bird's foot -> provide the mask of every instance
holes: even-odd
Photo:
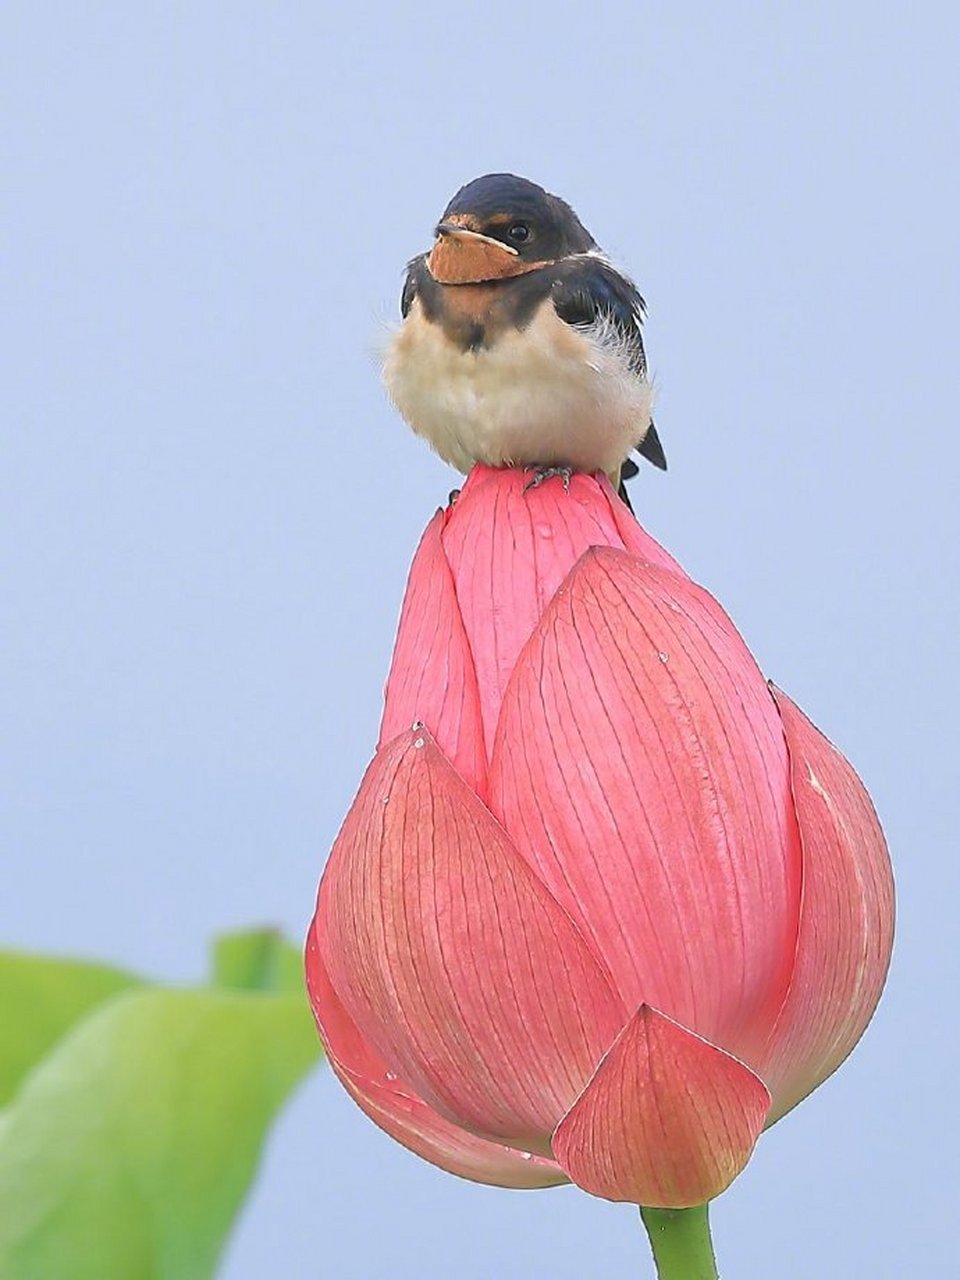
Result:
[[[569,491],[573,468],[566,466],[551,466],[534,465],[525,467],[525,471],[534,473],[524,486],[524,493],[543,484],[547,480],[555,476],[562,478],[564,490]]]

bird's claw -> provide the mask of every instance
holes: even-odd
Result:
[[[525,468],[528,472],[532,471],[533,475],[524,486],[523,492],[525,493],[532,489],[537,488],[549,479],[556,476],[562,478],[564,491],[569,491],[573,468],[566,466],[549,466],[533,465]]]

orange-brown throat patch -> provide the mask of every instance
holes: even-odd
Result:
[[[531,272],[549,264],[540,262],[526,262],[507,248],[485,238],[448,234],[439,236],[427,258],[427,267],[434,279],[440,284],[474,284],[502,280]]]

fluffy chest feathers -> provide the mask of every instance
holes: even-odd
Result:
[[[542,464],[613,473],[642,440],[650,424],[652,391],[621,328],[601,314],[590,324],[570,325],[559,317],[548,295],[519,325],[498,315],[494,296],[473,295],[464,307],[455,291],[442,312],[414,297],[404,322],[390,340],[382,373],[388,394],[409,425],[446,460],[465,474],[476,461],[491,465]]]

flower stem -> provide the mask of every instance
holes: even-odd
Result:
[[[641,1207],[640,1214],[649,1237],[657,1269],[658,1280],[719,1280],[712,1246],[708,1218],[708,1206],[704,1204],[693,1208],[674,1210]]]

